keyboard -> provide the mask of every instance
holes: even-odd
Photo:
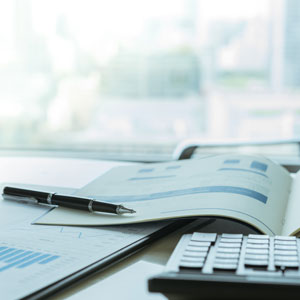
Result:
[[[284,299],[288,297],[300,298],[300,271],[299,264],[300,238],[285,236],[273,236],[253,234],[246,235],[238,234],[222,234],[194,232],[182,236],[170,258],[164,272],[149,279],[148,284],[149,291],[163,293],[168,299],[177,300],[182,299],[186,300],[197,299]]]

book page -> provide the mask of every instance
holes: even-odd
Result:
[[[298,172],[294,177],[291,189],[290,197],[288,203],[285,216],[283,229],[282,232],[283,235],[298,235],[299,237],[300,227],[300,220],[299,216],[300,206],[300,172]]]
[[[115,203],[120,203],[129,208],[136,210],[136,214],[119,216],[110,214],[92,213],[62,208],[56,208],[38,220],[36,224],[90,225],[101,225],[124,224],[190,216],[219,216],[232,218],[249,223],[264,233],[272,235],[281,233],[285,210],[292,180],[290,175],[285,169],[265,158],[240,155],[216,155],[196,160],[187,160],[153,164],[145,164],[115,168],[92,182],[80,190],[76,195],[90,197],[100,201]]]

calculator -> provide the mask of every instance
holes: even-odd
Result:
[[[300,238],[288,236],[273,236],[254,234],[245,235],[241,234],[223,234],[194,232],[188,234],[184,234],[177,245],[168,262],[164,272],[149,279],[148,284],[149,291],[162,293],[169,299],[175,300],[214,299],[284,299],[288,297],[295,297],[292,299],[300,299],[300,273],[299,262]]]

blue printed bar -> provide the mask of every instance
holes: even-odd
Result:
[[[240,160],[238,159],[227,159],[229,160],[225,160],[224,163],[225,164],[239,164],[240,162]]]
[[[35,263],[40,261],[52,255],[46,254],[39,256],[29,261],[18,266],[16,267],[19,268],[24,268]]]
[[[268,165],[267,164],[256,161],[253,161],[250,166],[251,168],[256,169],[260,171],[266,172],[266,171],[268,167]]]
[[[10,264],[7,264],[7,265],[0,268],[0,272],[1,272],[8,269],[23,263],[30,260],[35,257],[40,255],[42,253],[37,252],[25,257]]]
[[[28,255],[34,252],[32,251],[26,251],[21,254],[13,257],[7,260],[5,260],[6,263],[10,263],[15,261]]]
[[[246,169],[238,168],[221,168],[217,170],[220,171],[238,171],[252,173],[268,178],[268,176],[262,173],[255,171]]]
[[[38,263],[41,264],[46,264],[60,257],[60,256],[55,255],[53,256],[52,256]]]
[[[137,172],[142,173],[148,173],[153,171],[155,169],[153,168],[146,168],[148,169],[145,168],[143,169],[141,169]]]
[[[9,247],[3,246],[1,247],[0,248],[0,253],[4,250],[8,248]]]
[[[0,272],[7,270],[11,268],[15,267],[19,269],[22,269],[36,263],[43,265],[53,261],[60,257],[60,256],[57,255],[47,254],[39,252],[34,252],[30,250],[19,249],[13,248],[9,248],[5,246],[1,246],[3,247],[0,247],[0,261],[2,261],[7,264],[0,267]]]
[[[2,256],[15,250],[17,249],[14,248],[9,248],[5,250],[0,253],[0,256]]]
[[[6,259],[16,255],[19,254],[25,250],[16,250],[14,251],[9,253],[5,255],[0,257],[0,260],[6,260]]]

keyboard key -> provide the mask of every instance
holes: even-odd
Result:
[[[269,244],[269,240],[267,239],[249,239],[248,237],[247,243],[256,244]]]
[[[268,255],[254,254],[246,254],[245,257],[246,260],[250,259],[251,260],[268,260],[269,256]]]
[[[220,242],[218,246],[220,247],[218,248],[239,248],[241,247],[241,243],[224,243]]]
[[[269,245],[267,244],[257,244],[247,243],[246,246],[247,249],[269,249]]]
[[[240,254],[238,253],[221,253],[217,252],[216,254],[216,258],[222,258],[220,259],[231,258],[239,258]]]
[[[246,250],[246,254],[267,254],[269,253],[269,249],[258,249],[260,248],[256,249],[248,248]]]
[[[296,246],[296,241],[290,240],[292,241],[277,240],[275,240],[274,244],[277,245],[292,245]]]
[[[196,252],[190,251],[186,251],[183,253],[183,257],[191,257],[200,258],[204,258],[208,255],[207,254],[206,252]]]
[[[181,263],[180,261],[179,268],[197,269],[201,269],[204,265],[204,263],[200,262],[195,263],[195,262],[182,261]]]
[[[295,250],[275,250],[274,252],[275,256],[278,255],[291,256],[298,255],[298,252]]]
[[[217,235],[216,233],[206,233],[194,232],[192,235],[191,240],[194,241],[198,241],[211,242],[215,242]]]
[[[238,264],[238,259],[231,259],[233,258],[227,259],[228,258],[224,259],[216,258],[214,261],[214,265],[217,264]]]
[[[196,251],[203,252],[208,252],[209,247],[197,247],[189,245],[188,246],[188,247],[192,247],[196,249],[198,250]]]
[[[240,238],[233,238],[235,239],[231,238],[224,238],[222,237],[220,241],[220,242],[225,243],[242,243],[242,239]]]
[[[237,269],[237,265],[239,264],[233,264],[219,263],[215,263],[213,266],[214,269],[229,270],[235,270]]]
[[[289,256],[275,255],[275,260],[286,261],[298,261],[298,256]]]
[[[297,246],[295,245],[276,245],[275,243],[274,248],[276,250],[297,250]]]
[[[198,247],[192,246],[188,246],[184,249],[191,252],[203,252],[207,253],[208,251],[208,247]]]
[[[188,243],[188,246],[200,247],[204,247],[208,249],[210,247],[208,246],[202,246],[202,243],[201,242],[191,241]]]
[[[193,245],[199,247],[197,246],[202,247],[208,247],[212,244],[210,242],[198,241],[191,241],[190,240],[189,245]]]
[[[242,239],[243,237],[243,235],[241,234],[231,234],[225,233],[220,236],[223,238],[227,238],[238,239]]]
[[[248,236],[248,240],[249,238],[252,239],[250,238],[257,239],[267,239],[268,241],[269,237],[268,235],[261,235],[253,234],[249,234]]]
[[[296,237],[294,236],[275,236],[275,242],[276,240],[289,241],[296,241]]]
[[[217,251],[217,253],[240,253],[240,248],[218,248]]]
[[[205,260],[205,258],[191,257],[182,257],[180,261],[183,262],[190,262],[201,263],[199,262],[203,263]]]
[[[269,262],[267,259],[263,260],[259,260],[245,259],[245,265],[248,266],[268,266],[268,262]]]

